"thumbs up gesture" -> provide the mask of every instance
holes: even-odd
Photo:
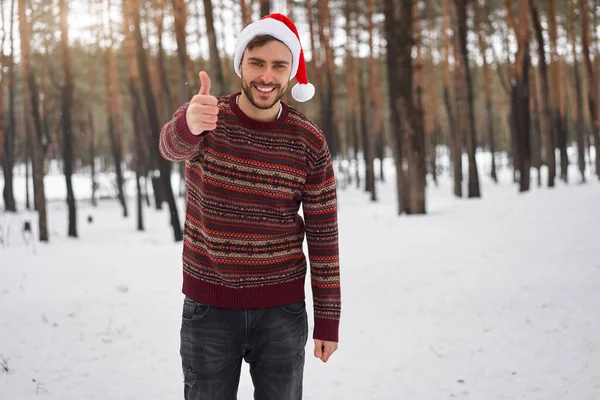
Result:
[[[199,93],[192,97],[186,112],[186,120],[189,130],[195,135],[199,135],[204,132],[216,129],[218,118],[218,114],[219,110],[217,106],[217,98],[209,94],[210,91],[211,81],[207,73],[202,70],[199,74],[201,85]]]

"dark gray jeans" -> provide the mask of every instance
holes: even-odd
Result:
[[[236,400],[243,358],[248,363],[255,390],[254,395],[255,400],[300,400],[302,396],[302,384],[308,329],[305,301],[282,306],[260,309],[234,310],[214,307],[199,303],[186,296],[183,307],[180,350],[184,377],[184,395],[186,400]]]

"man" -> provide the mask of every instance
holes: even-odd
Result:
[[[234,69],[241,79],[243,92],[217,98],[209,95],[211,81],[205,72],[200,72],[201,92],[178,110],[161,131],[160,149],[162,156],[172,161],[186,161],[187,204],[183,250],[183,292],[186,296],[183,307],[181,345],[185,399],[236,399],[242,359],[249,363],[256,399],[293,400],[302,398],[302,383],[308,328],[304,289],[307,263],[302,246],[305,234],[307,239],[314,308],[314,355],[325,363],[337,348],[341,302],[339,268],[336,189],[330,153],[322,132],[305,116],[280,101],[292,78],[299,82],[292,90],[292,96],[299,101],[309,100],[314,94],[314,88],[307,80],[305,62],[296,27],[288,18],[280,14],[272,14],[248,26],[241,32],[234,60]],[[297,213],[302,204],[304,219]]]

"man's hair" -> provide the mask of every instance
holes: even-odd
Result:
[[[270,35],[266,34],[261,34],[263,35],[258,35],[256,36],[250,41],[246,47],[248,50],[252,50],[257,47],[261,47],[267,44],[272,41],[278,41],[282,43],[281,41]]]

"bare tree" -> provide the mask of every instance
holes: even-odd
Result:
[[[591,60],[589,32],[588,11],[586,1],[582,0],[579,0],[579,7],[582,35],[582,44],[584,56],[584,61],[589,81],[588,90],[588,103],[592,120],[594,143],[596,151],[596,173],[600,180],[600,125],[597,96],[598,86],[598,80],[597,71],[594,70]],[[595,9],[593,13],[597,13]]]
[[[116,62],[114,51],[115,40],[111,24],[111,16],[112,0],[107,0],[108,37],[107,36],[108,44],[104,56],[104,74],[106,98],[108,132],[111,145],[111,150],[114,160],[118,194],[118,198],[123,210],[123,217],[128,217],[128,209],[126,199],[124,192],[124,180],[122,168],[123,155],[122,144],[121,103],[121,97],[118,82],[118,78]]]
[[[445,109],[448,117],[448,126],[450,142],[450,148],[453,171],[454,189],[454,195],[460,198],[462,197],[462,150],[457,112],[452,108],[452,85],[449,61],[451,53],[451,39],[449,35],[452,17],[449,8],[448,0],[442,0],[442,29],[444,41],[444,56],[442,60],[442,69],[444,80],[443,92]]]
[[[545,43],[537,5],[537,0],[529,0],[529,6],[538,46],[539,72],[541,79],[541,93],[542,109],[540,121],[542,133],[545,143],[545,157],[548,168],[548,187],[553,187],[556,173],[556,160],[554,155],[555,143],[554,123],[553,122],[550,97],[550,88],[548,76],[548,71],[545,50]]]
[[[209,58],[211,70],[211,75],[213,78],[211,87],[216,95],[224,95],[226,86],[222,67],[218,49],[214,24],[212,0],[203,0],[209,46]]]
[[[68,214],[68,237],[77,237],[77,213],[76,204],[72,181],[73,167],[73,139],[71,117],[71,112],[73,99],[74,83],[68,40],[68,8],[66,0],[59,0],[60,25],[61,35],[60,43],[64,73],[64,83],[62,87],[61,123],[63,132],[63,150],[64,172],[66,182]]]
[[[46,202],[44,184],[44,157],[42,143],[41,143],[43,135],[41,118],[39,110],[39,102],[38,89],[32,64],[31,45],[31,29],[26,11],[27,7],[26,0],[19,0],[18,5],[20,38],[21,48],[21,67],[22,77],[28,95],[23,97],[26,104],[25,108],[31,112],[31,119],[29,123],[33,125],[28,129],[29,133],[29,143],[32,150],[34,194],[34,201],[38,214],[39,240],[43,242],[49,241],[47,225]],[[29,121],[29,117],[24,119]]]
[[[510,1],[506,0],[506,5],[509,19],[518,41],[518,48],[515,60],[515,76],[512,83],[511,102],[512,121],[516,142],[514,143],[517,155],[517,163],[516,168],[519,172],[519,192],[528,191],[530,187],[530,172],[531,162],[530,133],[531,117],[529,107],[529,69],[530,64],[529,29],[529,9],[527,0],[519,0],[518,4],[519,16],[519,21],[516,20]]]
[[[364,142],[367,168],[366,186],[371,195],[371,201],[377,201],[377,196],[376,192],[374,167],[375,149],[375,142],[378,132],[377,109],[378,105],[376,99],[379,93],[377,91],[377,69],[374,51],[374,24],[375,0],[368,0],[367,10],[368,30],[369,63],[368,88],[369,86],[368,96],[369,101],[368,112],[363,114],[363,119],[369,121],[369,129],[365,129],[366,139],[365,144]]]
[[[468,193],[469,198],[481,196],[477,166],[475,155],[476,149],[476,138],[474,101],[472,75],[469,65],[469,57],[467,43],[467,0],[455,0],[455,4],[457,13],[458,39],[460,50],[460,54],[462,58],[460,64],[466,85],[467,97],[468,105],[467,109],[468,113],[468,125],[466,129],[467,134],[466,138],[469,170]]]
[[[494,108],[491,88],[489,66],[486,54],[488,47],[486,40],[486,32],[484,23],[487,19],[483,14],[487,13],[484,5],[480,4],[480,0],[476,0],[474,5],[479,49],[482,57],[483,65],[483,80],[485,96],[486,111],[489,146],[491,157],[491,169],[490,173],[491,177],[496,183],[498,182],[495,158],[495,139]]]
[[[15,74],[14,51],[14,32],[13,28],[14,24],[15,0],[11,0],[9,29],[10,51],[7,64],[8,64],[8,128],[5,134],[3,153],[3,165],[4,180],[3,197],[6,211],[16,212],[16,204],[14,196],[13,178],[14,156],[14,145],[16,128],[15,105]],[[3,125],[0,128],[1,130]]]
[[[127,56],[127,62],[129,78],[129,88],[131,99],[131,113],[132,125],[134,133],[133,137],[134,147],[133,167],[136,175],[136,183],[137,231],[144,231],[143,208],[143,196],[141,183],[141,179],[145,174],[145,166],[144,139],[142,132],[142,103],[140,99],[140,88],[138,68],[136,61],[133,32],[130,19],[132,2],[127,0],[123,0],[123,22],[125,34],[124,44]]]
[[[160,134],[160,127],[155,103],[150,82],[150,75],[147,63],[140,26],[139,0],[132,0],[131,9],[130,20],[132,24],[136,50],[136,56],[141,79],[141,84],[143,89],[149,126],[153,140],[156,144],[153,148],[154,152],[158,153],[158,146]],[[170,213],[171,225],[173,229],[175,241],[183,241],[183,235],[170,179],[170,163],[159,155],[154,154],[159,164],[160,178],[169,208]]]
[[[566,181],[567,177],[568,156],[566,150],[566,135],[565,106],[565,91],[563,88],[565,78],[561,72],[559,55],[558,50],[558,32],[556,16],[556,4],[555,0],[548,0],[548,19],[550,46],[551,55],[550,72],[552,80],[552,98],[554,99],[553,106],[554,110],[553,115],[555,123],[555,130],[556,144],[560,151],[561,179]]]

